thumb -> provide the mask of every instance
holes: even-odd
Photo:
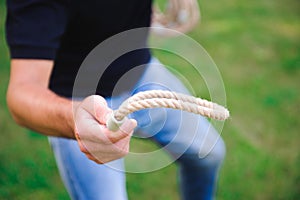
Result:
[[[131,137],[133,133],[134,129],[137,125],[137,124],[136,120],[132,119],[126,119],[124,122],[116,132],[109,131],[109,134],[107,135],[110,141],[114,143],[118,141],[128,137],[128,136]]]
[[[137,121],[134,119],[129,119],[125,120],[125,121],[120,128],[120,131],[129,135],[132,134],[133,130],[135,129],[137,125]]]

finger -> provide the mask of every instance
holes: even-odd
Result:
[[[107,147],[111,149],[107,152],[98,151],[88,155],[89,159],[96,160],[97,163],[106,163],[110,161],[116,160],[122,158],[128,154],[129,148],[129,138],[126,145],[122,144],[122,148],[120,143],[117,147],[114,143],[113,146]]]
[[[108,139],[113,143],[115,143],[127,137],[132,135],[134,130],[137,125],[137,124],[136,120],[132,119],[127,119],[123,124],[118,131],[115,132],[109,131],[107,134]]]
[[[120,131],[127,134],[131,134],[136,127],[137,125],[137,121],[134,119],[130,119],[126,120],[124,124],[123,123],[119,130]]]
[[[88,97],[83,101],[82,106],[85,111],[86,111],[96,119],[99,123],[104,124],[106,123],[107,116],[113,111],[108,107],[106,100],[102,97],[98,95],[93,95]]]
[[[99,160],[90,153],[81,140],[79,134],[77,133],[75,133],[75,136],[79,146],[80,150],[85,154],[87,158],[99,164],[102,164],[105,163]]]
[[[85,153],[86,157],[87,157],[95,162],[99,164],[101,164],[114,160],[121,158],[127,155],[129,151],[130,140],[131,136],[127,136],[127,137],[113,144],[111,143],[108,145],[99,145],[99,143],[90,142],[88,146],[89,148],[88,152]]]
[[[94,157],[92,154],[88,153],[86,154],[85,154],[87,158],[97,163],[98,164],[103,164],[106,162],[103,162],[100,160]]]
[[[77,136],[81,135],[80,136],[81,141],[88,142],[95,142],[99,144],[111,144],[111,142],[108,137],[109,133],[108,134],[109,130],[106,127],[106,125],[103,125],[93,118],[87,119],[89,118],[85,118],[77,121],[76,126],[76,130]],[[86,112],[84,111],[81,117]]]
[[[128,154],[129,153],[129,149],[130,145],[131,136],[128,136],[121,140],[116,143],[112,144],[116,147],[114,148],[118,148],[116,150],[124,156]]]
[[[75,136],[79,146],[80,150],[84,153],[89,153],[89,152],[85,146],[82,142],[78,133],[75,133]]]
[[[105,99],[102,97],[98,95],[93,95],[94,99],[93,104],[94,112],[93,114],[96,120],[101,124],[106,124],[106,122],[108,118],[111,114],[112,113],[112,109],[109,108]]]

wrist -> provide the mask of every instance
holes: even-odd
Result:
[[[72,139],[76,139],[76,135],[75,137],[76,131],[75,114],[81,102],[79,101],[71,101],[70,103],[70,107],[72,108],[68,109],[72,112],[70,113],[69,114],[69,119],[67,121],[69,124],[68,125],[70,132],[69,131],[70,135],[70,136]]]

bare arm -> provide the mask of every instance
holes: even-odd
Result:
[[[90,159],[98,163],[105,163],[125,156],[128,152],[130,139],[136,124],[136,120],[128,120],[122,125],[118,131],[112,132],[106,128],[106,119],[111,110],[107,105],[105,99],[100,96],[95,95],[88,97],[81,102],[75,102],[59,96],[49,90],[48,85],[49,79],[53,65],[53,61],[43,60],[13,59],[11,63],[11,70],[10,81],[7,96],[7,102],[13,117],[18,124],[37,131],[43,134],[47,135],[71,138],[76,138],[79,144],[80,149]]]
[[[72,101],[65,98],[60,97],[48,89],[49,78],[53,67],[53,61],[48,60],[11,59],[11,69],[10,80],[7,95],[7,102],[13,117],[18,124],[34,130],[46,135],[74,138],[74,123],[73,116]]]

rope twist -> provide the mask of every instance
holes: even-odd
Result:
[[[136,111],[144,109],[153,108],[161,108],[159,107],[181,110],[197,114],[214,119],[219,120],[226,120],[229,116],[229,111],[224,107],[217,104],[209,101],[184,94],[161,90],[151,90],[138,93],[129,98],[121,104],[119,108],[113,112],[113,114],[106,124],[110,130],[118,130],[118,128],[122,123],[126,116]]]

